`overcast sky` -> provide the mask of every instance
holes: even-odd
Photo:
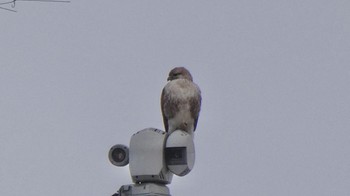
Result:
[[[113,194],[120,186],[132,183],[128,167],[118,168],[109,163],[107,155],[110,147],[116,144],[128,144],[132,134],[147,127],[163,128],[159,99],[169,71],[176,66],[184,66],[188,68],[202,91],[203,103],[195,137],[196,153],[196,162],[193,170],[186,177],[174,177],[170,190],[173,196],[214,195],[258,196],[304,195],[330,196],[350,196],[350,0],[263,1],[259,0],[243,1],[230,0],[224,1],[191,0],[111,1],[74,0],[70,3],[45,3],[17,1],[15,9],[17,13],[0,10],[0,196],[36,196],[40,195],[57,196],[107,196]]]

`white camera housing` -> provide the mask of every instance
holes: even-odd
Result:
[[[138,132],[131,137],[130,144],[130,152],[129,150],[130,157],[130,161],[129,167],[131,176],[134,183],[150,182],[154,182],[167,184],[171,183],[173,175],[167,168],[165,164],[164,153],[164,148],[167,135],[166,133],[160,130],[153,128],[148,128]]]

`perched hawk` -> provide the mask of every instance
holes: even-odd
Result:
[[[163,89],[161,97],[161,108],[163,116],[163,120],[166,132],[170,133],[174,131],[179,129],[188,132],[192,137],[196,128],[198,120],[201,104],[201,92],[199,88],[193,81],[192,77],[190,73],[186,68],[182,67],[176,67],[170,71],[169,76],[167,80],[169,81]]]

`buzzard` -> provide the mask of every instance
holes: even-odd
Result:
[[[182,67],[176,67],[170,71],[168,78],[168,82],[163,89],[161,97],[161,107],[165,129],[167,133],[171,133],[176,130],[182,130],[188,132],[192,137],[197,125],[201,104],[201,92],[199,88],[193,81],[192,77],[190,73],[186,68]]]

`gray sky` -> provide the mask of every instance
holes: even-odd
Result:
[[[264,1],[209,1],[203,0],[155,1],[111,1],[73,0],[70,4],[54,3],[16,2],[17,14],[0,9],[0,195],[12,196],[25,195],[32,196],[45,195],[106,196],[112,194],[122,185],[131,183],[128,167],[118,168],[109,163],[107,155],[109,148],[117,143],[128,144],[132,134],[146,127],[163,128],[159,100],[161,90],[166,83],[167,73],[175,66],[186,66],[191,72],[195,81],[202,89],[203,103],[195,138],[196,150],[196,163],[193,171],[185,177],[174,177],[173,182],[169,187],[173,196],[213,195],[266,196],[291,195],[346,196],[350,194],[350,0]]]

